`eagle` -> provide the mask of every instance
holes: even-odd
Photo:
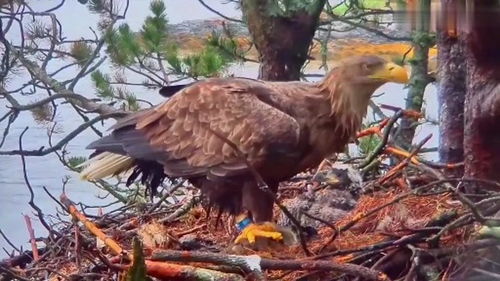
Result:
[[[128,173],[127,185],[138,179],[153,191],[167,178],[183,178],[202,191],[205,198],[214,206],[242,218],[240,223],[245,222],[236,243],[247,241],[254,244],[256,236],[274,240],[283,240],[282,234],[272,223],[274,201],[272,197],[259,187],[258,174],[272,192],[276,193],[280,182],[308,169],[317,167],[324,158],[342,151],[359,130],[371,97],[375,90],[387,82],[408,83],[408,76],[405,68],[377,56],[355,56],[347,59],[334,68],[319,82],[278,82],[241,78],[212,78],[196,82],[181,89],[161,104],[126,116],[111,127],[112,132],[89,145],[88,149],[95,150],[81,172],[82,179],[93,180]]]

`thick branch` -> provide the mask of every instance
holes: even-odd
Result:
[[[55,101],[53,100],[59,99],[74,100],[78,102],[85,102],[89,101],[87,98],[81,95],[77,94],[55,94],[44,99],[25,105],[19,105],[21,104],[11,106],[12,110],[22,111],[31,110],[38,107],[50,102]]]
[[[262,258],[256,255],[248,256],[229,255],[205,252],[198,252],[194,251],[186,252],[180,251],[168,250],[166,251],[159,251],[153,254],[151,260],[162,261],[197,262],[207,262],[222,265],[237,266],[248,272],[259,272],[263,270],[313,270],[336,271],[363,278],[369,280],[387,280],[385,274],[359,265],[351,264],[341,264],[328,261],[288,260],[281,260]]]

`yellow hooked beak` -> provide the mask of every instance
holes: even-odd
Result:
[[[408,74],[405,68],[394,63],[390,62],[388,62],[382,67],[376,71],[376,72],[369,76],[370,78],[383,80],[389,82],[401,83],[406,84],[409,82]]]

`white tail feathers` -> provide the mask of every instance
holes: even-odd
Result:
[[[103,152],[88,160],[80,165],[78,166],[85,167],[80,173],[80,177],[84,180],[95,180],[117,175],[128,171],[134,167],[134,160],[130,157],[112,153],[108,152]]]

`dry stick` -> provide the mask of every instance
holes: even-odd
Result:
[[[168,223],[172,222],[181,216],[185,214],[192,208],[201,200],[199,196],[194,196],[194,195],[187,199],[187,203],[184,204],[184,205],[168,216],[164,218],[159,220],[160,223]]]
[[[185,235],[190,234],[206,227],[208,226],[206,225],[208,224],[204,223],[200,225],[184,231],[177,233],[175,233],[175,236],[180,237],[184,236]]]
[[[247,256],[229,255],[208,252],[164,250],[153,253],[151,260],[158,261],[198,262],[212,263],[222,265],[237,266],[248,272],[255,273],[263,272],[261,270],[313,270],[336,271],[348,274],[354,276],[358,276],[370,280],[388,280],[388,278],[384,273],[358,265],[352,264],[344,264],[327,261],[297,260],[281,260],[261,258],[257,255]]]
[[[444,163],[434,162],[419,158],[420,157],[413,157],[412,159],[412,163],[417,164],[418,164],[422,163],[430,167],[440,169],[446,168],[447,169],[454,169],[460,167],[461,167],[465,164],[463,162],[449,163]],[[409,152],[397,147],[395,147],[389,146],[385,148],[386,152],[389,153],[393,154],[397,156],[408,157],[409,153]]]
[[[391,146],[387,146],[385,149],[385,153],[391,154],[402,157],[409,158],[410,152],[405,151],[401,149]],[[411,157],[411,159],[412,163],[417,165],[421,163],[419,158],[414,156],[415,157]]]
[[[145,261],[148,276],[149,275],[155,277],[161,280],[191,281],[229,281],[227,280],[236,281],[246,281],[241,275],[230,273],[225,273],[218,271],[187,265],[181,265],[170,263],[150,261],[149,259]]]
[[[26,185],[30,194],[30,199],[28,203],[36,212],[41,224],[46,228],[49,233],[49,236],[54,233],[56,237],[61,237],[61,234],[55,230],[51,228],[44,218],[44,215],[41,209],[36,205],[34,201],[35,195],[27,174],[27,170],[26,161],[24,154],[20,154],[21,158],[22,166],[23,177]],[[22,138],[27,131],[29,127],[26,127],[20,135],[18,142],[19,151],[23,152]]]
[[[380,134],[381,130],[387,125],[390,119],[389,118],[385,118],[376,125],[363,130],[357,133],[356,138],[359,138],[375,134]]]
[[[498,218],[490,217],[485,217],[479,209],[477,204],[474,203],[461,192],[460,191],[458,186],[456,187],[451,186],[451,184],[447,184],[446,186],[450,192],[453,192],[462,203],[469,208],[476,221],[482,224],[489,226],[498,224]],[[434,175],[439,179],[445,179],[444,175],[438,171],[430,167],[424,167],[426,166],[420,168],[430,172]],[[459,183],[459,185],[463,183],[463,181]]]
[[[409,164],[410,162],[416,155],[425,144],[432,136],[432,134],[429,134],[429,135],[419,142],[417,145],[409,155],[402,161],[397,165],[390,170],[386,174],[383,178],[379,179],[377,183],[382,184],[384,183],[391,178]]]
[[[5,241],[15,250],[19,253],[22,254],[22,251],[13,244],[3,232],[1,228],[0,231],[0,236],[2,236]]]
[[[123,255],[127,256],[131,258],[130,254],[127,254],[117,242],[110,238],[90,221],[81,213],[77,210],[73,202],[63,193],[60,197],[60,200],[68,210],[71,215],[77,220],[83,223],[88,230],[107,245],[112,251],[116,255]]]
[[[269,187],[255,168],[249,161],[245,155],[241,152],[235,144],[224,136],[208,127],[207,129],[222,140],[232,148],[245,163],[249,169],[257,183],[259,188],[267,194],[288,218],[297,229],[299,233],[299,238],[302,249],[306,256],[311,256],[311,252],[308,250],[307,245],[304,238],[303,232],[303,228],[300,223],[291,213],[288,209],[279,202],[276,196],[269,188]]]
[[[375,160],[380,153],[382,153],[384,147],[387,143],[389,138],[390,133],[395,123],[399,118],[403,116],[404,111],[403,110],[399,110],[398,112],[391,117],[386,126],[383,136],[382,140],[379,144],[357,168],[362,169],[367,166],[373,161]]]
[[[181,181],[173,186],[171,186],[170,190],[167,191],[158,201],[158,202],[153,205],[153,206],[145,213],[150,214],[155,210],[160,207],[162,203],[168,199],[168,197],[172,196],[175,192],[176,191],[183,185],[185,181]]]
[[[36,240],[34,230],[32,226],[30,217],[26,215],[24,215],[24,217],[27,228],[30,238],[30,242],[33,254],[33,257],[34,261],[38,261],[40,259],[38,249],[36,244]]]
[[[241,276],[233,274],[229,274],[197,267],[174,264],[156,262],[147,260],[146,263],[147,274],[161,279],[165,279],[169,278],[174,280],[217,281],[231,280],[240,281],[244,280]],[[94,235],[108,246],[116,256],[124,256],[133,261],[132,255],[126,252],[117,242],[110,238],[82,214],[76,208],[73,202],[63,193],[60,197],[60,201],[64,204],[74,218],[83,223],[86,228]],[[131,267],[127,265],[125,266],[118,266],[123,269],[127,269]]]

